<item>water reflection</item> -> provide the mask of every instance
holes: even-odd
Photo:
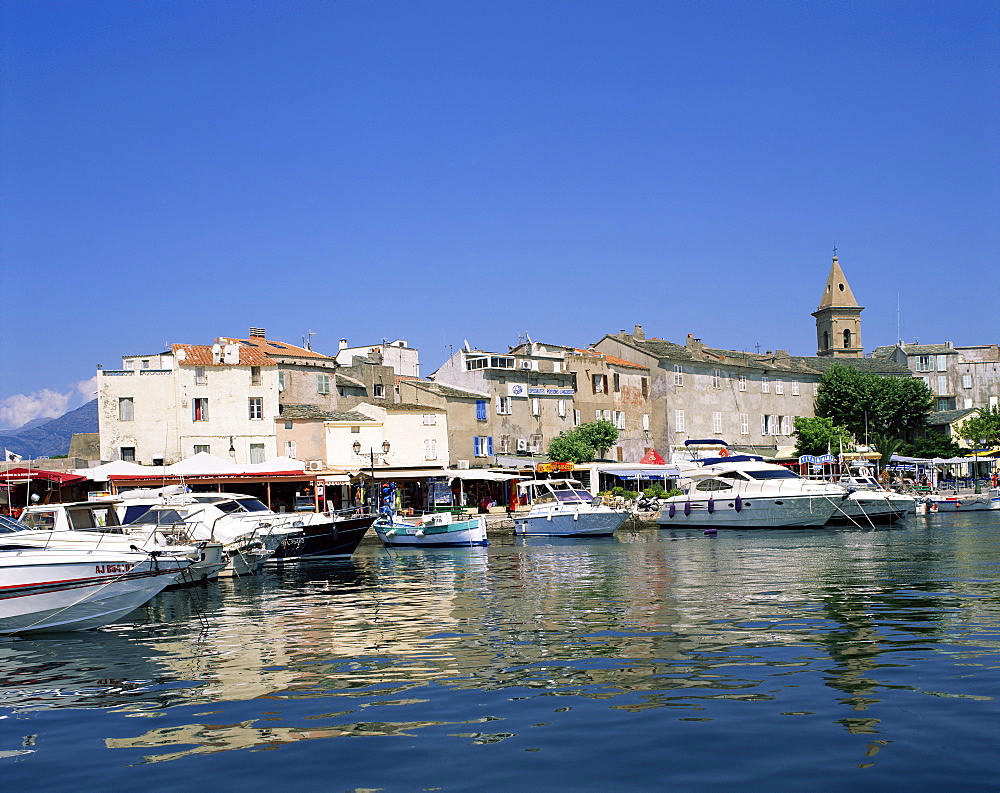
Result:
[[[987,526],[922,522],[889,530],[728,533],[711,539],[699,534],[634,527],[607,541],[526,542],[509,538],[487,548],[384,551],[366,546],[352,560],[301,563],[272,568],[262,578],[230,581],[190,592],[166,592],[139,614],[99,632],[0,644],[0,707],[18,709],[105,708],[122,715],[161,718],[165,723],[119,722],[107,748],[138,751],[146,762],[357,735],[412,736],[430,731],[446,740],[487,744],[512,738],[518,703],[541,697],[581,698],[627,714],[666,710],[687,721],[712,721],[733,713],[731,703],[768,703],[775,714],[803,717],[818,714],[847,734],[878,735],[884,731],[881,705],[895,691],[986,699],[992,694],[954,672],[952,663],[996,663],[1000,594],[995,578],[997,515]],[[933,689],[924,689],[928,664],[938,668]],[[867,742],[866,756],[874,757],[885,741]],[[507,722],[499,730],[481,727],[494,720]]]

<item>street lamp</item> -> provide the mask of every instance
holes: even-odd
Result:
[[[352,447],[355,454],[360,454],[361,450],[361,444],[359,441],[355,441]]]

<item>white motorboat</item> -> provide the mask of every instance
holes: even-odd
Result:
[[[867,525],[892,522],[914,512],[915,502],[912,496],[896,493],[885,488],[867,467],[858,467],[849,475],[841,478],[837,483],[847,489],[848,497],[834,513],[830,520],[831,523],[844,523],[852,525]]]
[[[172,586],[183,586],[201,583],[215,579],[226,564],[221,543],[208,540],[196,540],[182,532],[174,532],[169,535],[157,531],[155,527],[124,527],[119,523],[118,510],[121,500],[114,497],[90,501],[31,505],[24,510],[15,531],[0,533],[0,549],[103,549],[123,552],[156,551],[162,556],[170,555],[189,559],[190,564]]]
[[[300,543],[303,537],[302,520],[294,513],[274,513],[257,499],[243,494],[211,493],[190,493],[164,496],[152,499],[125,499],[125,529],[154,531],[163,536],[183,535],[198,541],[205,540],[222,542],[227,563],[219,573],[219,577],[237,577],[256,574],[279,547]]]
[[[449,512],[427,514],[410,521],[404,521],[389,515],[382,516],[374,522],[373,527],[384,544],[390,546],[423,547],[445,547],[486,546],[487,542],[485,517],[477,516],[464,520],[455,520]]]
[[[0,550],[0,634],[51,631],[81,630],[103,626],[127,614],[145,603],[178,578],[190,564],[190,560],[173,556],[160,556],[155,553],[124,552],[108,549],[80,549],[51,548],[43,550]]]
[[[529,501],[529,510],[525,513],[518,512],[513,517],[515,534],[525,536],[587,537],[612,535],[631,515],[630,509],[616,508],[604,504],[602,499],[594,496],[576,480],[566,479],[519,481],[518,488]]]
[[[738,455],[698,460],[681,460],[676,462],[683,476],[682,484],[683,494],[666,498],[657,523],[664,527],[749,528],[789,528],[822,526],[840,509],[847,496],[847,491],[838,485],[809,480],[782,466],[764,462],[760,456]]]

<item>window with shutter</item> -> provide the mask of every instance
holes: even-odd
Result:
[[[487,402],[484,400],[476,400],[476,419],[481,421],[485,421],[487,417]]]

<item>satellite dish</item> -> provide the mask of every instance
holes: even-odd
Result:
[[[471,351],[471,347],[467,339],[464,340],[464,350],[467,351]]]

